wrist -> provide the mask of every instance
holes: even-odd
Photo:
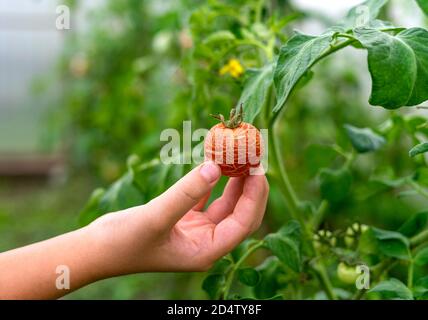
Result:
[[[112,251],[108,249],[108,243],[105,239],[105,235],[102,229],[104,228],[98,224],[91,224],[75,231],[78,233],[77,237],[78,241],[82,241],[82,250],[87,258],[86,262],[87,264],[88,274],[90,278],[90,282],[92,282],[119,275],[113,268],[113,256]]]
[[[132,236],[132,231],[127,224],[127,219],[123,216],[127,216],[126,212],[116,212],[104,215],[82,229],[86,233],[92,248],[94,259],[94,263],[97,267],[99,280],[101,279],[123,275],[140,271],[132,266],[133,260],[129,258],[134,256],[133,247],[135,243]]]

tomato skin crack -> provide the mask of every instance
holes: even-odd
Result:
[[[211,128],[205,139],[204,152],[205,150],[205,160],[209,160],[213,161],[219,165],[223,175],[231,177],[238,177],[250,175],[250,169],[260,167],[261,157],[263,153],[262,142],[262,138],[259,130],[250,123],[242,122],[242,105],[240,110],[237,114],[233,108],[230,115],[230,120],[226,121],[222,115],[214,116],[221,121],[221,122]]]

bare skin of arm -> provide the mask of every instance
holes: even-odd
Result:
[[[0,299],[55,299],[86,285],[105,278],[140,272],[185,271],[204,271],[209,269],[215,261],[230,251],[260,226],[265,210],[269,188],[265,175],[255,175],[242,178],[231,178],[226,186],[222,196],[214,201],[205,211],[204,209],[211,191],[220,178],[220,168],[212,162],[207,162],[191,171],[163,194],[144,205],[104,215],[86,227],[64,234],[54,238],[0,254]],[[70,277],[70,288],[66,290],[57,288],[57,280],[59,276],[56,272],[58,266],[67,266]]]

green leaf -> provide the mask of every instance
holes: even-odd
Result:
[[[398,230],[401,233],[407,237],[412,237],[416,235],[425,229],[428,225],[428,211],[426,212],[421,212],[414,215],[407,220]]]
[[[202,287],[208,294],[211,299],[218,299],[223,288],[225,284],[226,278],[226,274],[231,266],[232,262],[229,258],[224,257],[215,262],[212,268],[208,271],[208,275],[203,282]]]
[[[88,201],[86,205],[80,214],[79,221],[82,225],[88,224],[100,216],[106,213],[123,209],[144,203],[144,199],[156,197],[153,187],[149,188],[146,186],[153,186],[152,180],[155,178],[155,182],[160,186],[164,183],[163,178],[158,174],[158,170],[167,166],[159,166],[159,159],[155,159],[149,162],[141,164],[137,156],[130,156],[128,160],[128,171],[106,190],[100,189],[95,190]],[[183,167],[178,165],[175,167]]]
[[[301,77],[297,83],[294,88],[295,90],[299,90],[308,84],[312,79],[314,75],[314,72],[311,70],[307,70]]]
[[[369,291],[369,293],[373,292],[377,292],[381,294],[384,298],[391,299],[413,300],[413,294],[402,282],[395,278],[391,278],[391,279],[381,282]]]
[[[357,187],[354,193],[355,194],[355,198],[359,201],[364,201],[381,193],[391,190],[393,187],[384,183],[383,181],[371,180],[369,180],[364,184],[357,186]]]
[[[348,194],[351,188],[352,182],[352,176],[350,171],[346,168],[342,168],[338,170],[334,170],[327,168],[325,168],[320,171],[320,191],[322,198],[328,200],[332,202],[339,202],[345,198]]]
[[[413,289],[413,293],[416,298],[421,299],[428,299],[428,275],[417,280]]]
[[[143,194],[146,200],[156,197],[167,189],[171,185],[183,176],[184,165],[180,164],[161,164],[159,159],[154,159],[154,160],[144,163],[138,166],[138,169],[134,170],[134,183]],[[179,159],[183,159],[183,154],[178,155]]]
[[[249,40],[257,40],[257,39],[254,33],[249,30],[245,28],[241,28],[240,31],[242,38]]]
[[[426,15],[428,15],[428,0],[416,0],[416,2],[417,2],[419,6],[425,14]]]
[[[417,168],[412,178],[415,181],[419,184],[425,187],[428,187],[428,168],[424,167],[420,167],[418,168]]]
[[[378,242],[374,235],[373,231],[370,229],[361,234],[358,244],[358,251],[363,254],[366,255],[374,255],[378,256],[379,254]]]
[[[394,109],[403,106],[409,106],[416,105],[428,99],[428,50],[425,49],[428,45],[428,31],[421,28],[411,28],[400,32],[396,35],[391,35],[375,29],[367,28],[361,28],[354,31],[355,36],[368,51],[368,64],[372,79],[372,90],[369,102],[373,105],[378,105],[390,109]]]
[[[278,257],[283,263],[290,267],[293,271],[298,272],[300,271],[301,265],[300,251],[299,248],[295,242],[288,238],[282,237],[277,234],[273,235],[266,236],[267,245],[274,255]]]
[[[426,247],[424,248],[418,252],[414,258],[414,263],[419,266],[423,266],[428,264],[428,247]]]
[[[250,297],[242,297],[241,295],[234,293],[232,294],[230,294],[228,298],[230,300],[254,300],[254,298]]]
[[[229,299],[232,300],[258,300],[263,298],[256,299],[252,297],[242,297],[236,294],[229,296]],[[268,298],[264,298],[263,300],[284,300],[284,296],[282,294],[278,294]]]
[[[265,239],[267,247],[271,250],[273,254],[279,258],[279,260],[296,272],[300,272],[301,268],[301,258],[300,247],[301,227],[298,222],[294,220],[288,223],[275,233],[267,235]]]
[[[252,24],[251,28],[254,34],[255,34],[261,39],[268,40],[271,35],[271,33],[267,26],[262,23],[261,23],[255,22],[257,23]]]
[[[358,248],[360,252],[366,255],[372,256],[374,255],[378,257],[382,254],[386,256],[404,260],[410,260],[410,253],[409,242],[407,238],[400,233],[397,232],[384,230],[372,227],[361,235]]]
[[[377,241],[376,245],[381,253],[387,256],[405,260],[409,260],[410,256],[409,242],[407,238],[400,233],[399,232],[384,230],[376,228],[371,228],[371,231],[374,237]]]
[[[245,72],[248,74],[248,78],[246,78],[243,91],[240,99],[238,104],[243,104],[244,108],[244,121],[252,123],[255,118],[260,112],[270,92],[269,88],[270,88],[273,82],[273,64],[269,64],[261,69],[249,69]]]
[[[358,128],[348,124],[345,124],[344,127],[349,138],[352,144],[356,151],[360,153],[364,153],[377,150],[381,148],[386,142],[384,138],[374,132],[369,128]]]
[[[209,274],[204,280],[202,284],[202,286],[203,290],[207,292],[210,299],[218,299],[222,289],[225,283],[225,279],[226,279],[224,274]]]
[[[425,143],[421,143],[413,147],[409,152],[409,156],[412,157],[416,156],[416,155],[424,153],[428,151],[428,142],[423,142]]]
[[[373,105],[379,105],[389,109],[394,109],[406,105],[410,98],[416,77],[417,68],[412,50],[404,43],[393,36],[374,29],[358,29],[354,31],[358,39],[368,51],[368,62],[369,68],[372,78],[372,92],[369,102]]]
[[[139,190],[134,183],[134,172],[130,169],[127,173],[118,180],[105,192],[100,201],[100,207],[103,212],[109,212],[121,210],[130,207],[142,204],[144,199],[142,194]]]
[[[403,41],[412,49],[417,66],[417,71],[416,78],[413,89],[410,99],[407,103],[407,105],[416,105],[421,103],[428,99],[428,52],[427,48],[428,44],[428,31],[422,28],[410,28],[403,31],[396,36]]]
[[[274,80],[277,98],[277,103],[272,112],[278,112],[283,107],[289,96],[292,90],[299,80],[311,67],[322,54],[329,48],[332,37],[332,33],[326,34],[319,36],[313,36],[297,33],[284,45],[281,48],[274,74]]]
[[[396,178],[392,177],[390,178],[386,177],[382,177],[378,176],[380,177],[372,177],[370,180],[370,181],[381,184],[386,187],[391,188],[397,188],[402,186],[406,184],[407,182],[405,178]]]
[[[300,223],[296,220],[291,220],[288,222],[276,232],[282,236],[292,238],[296,243],[300,243],[301,239],[301,227]]]
[[[141,164],[141,158],[137,155],[135,154],[131,154],[127,159],[127,165],[128,169],[133,170],[137,169],[137,166]]]
[[[277,276],[280,271],[280,267],[278,258],[274,257],[269,257],[259,266],[255,269],[260,273],[260,280],[258,284],[254,288],[254,293],[256,298],[261,299],[269,299],[277,295],[277,290],[279,289],[279,285],[277,280]]]
[[[251,239],[246,239],[237,246],[231,253],[231,255],[233,259],[233,261],[237,262],[247,251],[249,248],[251,246],[258,242],[259,242],[259,240]]]
[[[222,274],[227,272],[232,263],[231,260],[225,257],[224,257],[219,260],[217,260],[213,266],[209,271],[210,274]]]
[[[234,40],[236,39],[235,35],[231,32],[227,30],[221,30],[211,34],[204,39],[203,43],[208,45],[221,42]]]
[[[333,291],[337,298],[341,300],[351,300],[352,298],[352,292],[350,292],[341,288],[333,288]],[[325,291],[320,291],[316,293],[314,297],[314,300],[329,300],[329,299],[326,294]]]
[[[265,300],[284,300],[284,296],[282,294],[279,294],[275,295],[271,297],[264,299]]]
[[[411,115],[411,116],[404,118],[405,123],[405,127],[410,133],[414,135],[415,133],[420,132],[427,136],[428,133],[427,118],[425,117],[415,115]]]
[[[248,286],[254,287],[255,286],[259,283],[260,279],[260,275],[258,271],[256,269],[252,268],[240,268],[242,269],[238,269],[238,278],[240,282]]]
[[[101,188],[96,188],[92,193],[87,203],[83,209],[80,213],[79,218],[79,225],[83,226],[87,225],[97,218],[102,214],[99,209],[99,203],[105,192],[105,190]]]
[[[342,22],[341,25],[348,29],[352,29],[356,27],[360,27],[362,23],[368,24],[372,21],[376,19],[380,12],[382,8],[389,0],[368,0],[350,9],[345,18]]]

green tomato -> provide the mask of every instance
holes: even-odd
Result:
[[[355,284],[355,282],[358,276],[355,266],[350,266],[343,262],[342,262],[338,264],[337,270],[337,274],[340,281],[347,284]]]

